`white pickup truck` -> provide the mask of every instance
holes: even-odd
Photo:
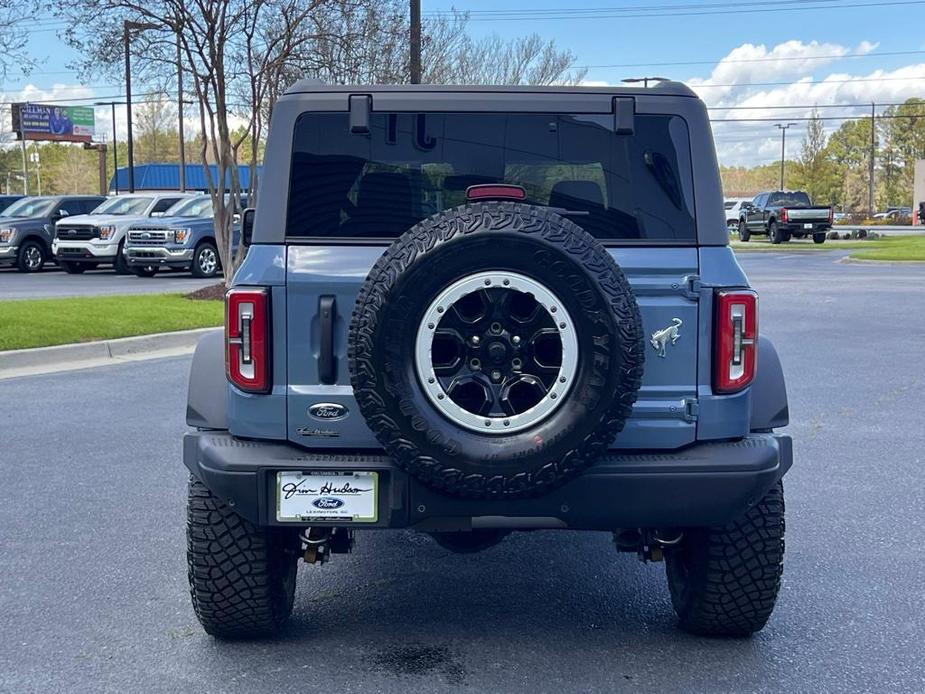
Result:
[[[103,264],[112,264],[117,274],[127,274],[129,270],[122,252],[127,230],[132,223],[147,218],[164,216],[167,211],[177,203],[188,198],[189,194],[175,192],[122,195],[111,197],[88,214],[63,217],[56,223],[52,249],[57,264],[70,274],[78,274]]]

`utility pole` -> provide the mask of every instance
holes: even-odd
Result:
[[[410,0],[410,80],[412,84],[421,84],[421,36],[422,31],[421,20],[421,0]]]
[[[179,161],[180,165],[179,172],[179,184],[181,193],[186,191],[186,176],[185,167],[186,163],[185,152],[184,117],[184,102],[183,75],[181,59],[180,26],[178,22],[177,29],[176,42],[177,78],[178,100],[178,113]]]
[[[875,102],[871,103],[871,135],[869,161],[869,215],[872,216],[875,212],[874,206],[875,188],[875,182],[874,178],[875,174],[876,138],[876,121]]]
[[[30,195],[29,186],[29,180],[28,159],[26,147],[26,139],[21,135],[22,157],[23,183],[23,193],[26,197]]]
[[[779,123],[774,125],[781,130],[782,139],[781,150],[780,173],[780,186],[779,190],[784,191],[785,169],[785,151],[786,131],[791,127],[797,125],[797,123],[791,122],[784,124]]]
[[[124,102],[109,101],[111,102],[95,102],[94,106],[103,106],[108,105],[111,107],[112,129],[113,170],[113,181],[115,194],[118,195],[119,191],[117,172],[118,167],[117,150],[116,112],[116,107]]]
[[[125,84],[127,116],[127,153],[128,183],[129,193],[135,193],[134,170],[134,153],[132,119],[131,67],[130,60],[130,26],[131,22],[125,20],[123,28],[124,56],[125,64]]]

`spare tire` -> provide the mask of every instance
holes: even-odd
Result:
[[[348,363],[357,404],[373,433],[399,466],[429,486],[450,495],[473,498],[523,497],[542,493],[577,475],[611,444],[631,413],[643,374],[644,344],[639,308],[625,275],[604,247],[574,223],[546,208],[511,202],[484,202],[457,207],[425,219],[393,242],[371,270],[357,298],[348,334]]]

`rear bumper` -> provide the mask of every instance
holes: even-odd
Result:
[[[260,525],[288,525],[275,519],[276,494],[275,473],[281,470],[324,471],[378,471],[380,481],[378,522],[358,527],[416,528],[422,530],[458,530],[477,527],[585,529],[589,530],[720,525],[733,520],[762,498],[767,491],[792,465],[792,442],[789,436],[756,433],[738,441],[699,444],[668,453],[616,453],[603,456],[581,476],[539,498],[508,500],[471,500],[451,498],[425,487],[396,467],[390,458],[380,453],[331,454],[312,452],[290,445],[237,439],[225,432],[202,432],[187,433],[183,443],[184,465],[214,493],[243,516]]]
[[[146,266],[187,267],[191,264],[193,255],[193,248],[183,248],[175,249],[166,247],[148,246],[131,247],[127,246],[124,250],[125,260],[129,266]]]
[[[831,228],[831,223],[827,222],[822,223],[818,222],[799,222],[796,221],[780,224],[781,229],[790,233],[803,233],[807,234],[828,232]],[[805,227],[809,224],[809,228]]]

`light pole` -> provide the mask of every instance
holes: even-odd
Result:
[[[665,81],[669,81],[669,78],[662,77],[656,76],[645,76],[647,77],[633,78],[627,78],[622,80],[622,82],[630,84],[643,83],[644,88],[648,88],[649,81],[658,82]]]
[[[176,50],[177,72],[178,106],[178,122],[179,154],[179,184],[181,193],[186,191],[186,173],[185,169],[186,161],[185,153],[184,112],[183,75],[181,59],[181,50],[180,27],[178,23],[176,31]]]
[[[135,193],[134,178],[134,152],[132,126],[131,66],[130,57],[130,39],[132,31],[141,31],[158,28],[155,24],[124,20],[123,25],[123,37],[125,64],[125,71],[127,118],[127,144],[128,184],[130,193]]]
[[[115,194],[118,195],[119,189],[118,185],[117,168],[118,168],[117,159],[116,109],[116,105],[121,105],[125,102],[109,101],[111,102],[95,102],[94,106],[111,106],[112,130],[113,170],[113,177],[115,190]]]
[[[421,20],[421,0],[410,0],[410,82],[413,84],[420,84],[421,80],[421,35],[422,31]]]
[[[780,191],[784,190],[785,159],[785,148],[786,132],[790,127],[798,125],[794,122],[783,124],[779,123],[774,125],[781,130],[782,139],[781,150],[780,181]]]

